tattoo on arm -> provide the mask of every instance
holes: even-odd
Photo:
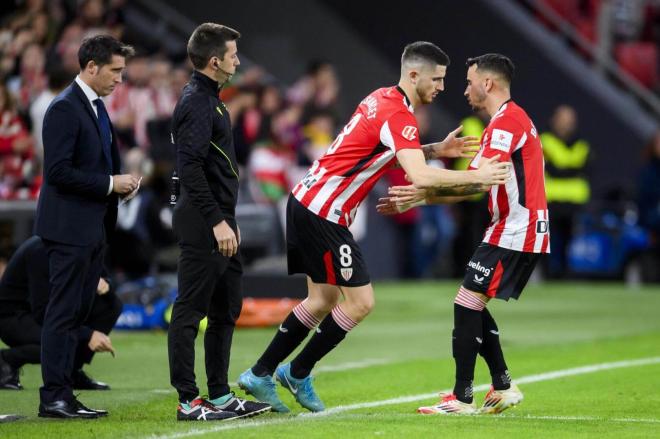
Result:
[[[482,192],[488,189],[481,184],[477,183],[469,183],[467,184],[459,184],[450,186],[429,188],[426,190],[427,196],[439,197],[446,196],[459,196],[470,195]]]
[[[433,153],[433,148],[434,144],[428,144],[422,146],[422,150],[424,154],[425,160],[429,160],[434,158]]]

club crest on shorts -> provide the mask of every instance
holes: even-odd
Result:
[[[341,268],[340,272],[342,277],[345,281],[349,281],[352,276],[353,272],[353,269],[351,268]]]

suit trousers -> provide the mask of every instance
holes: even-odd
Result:
[[[75,246],[43,239],[49,259],[49,282],[50,286],[49,299],[45,314],[41,338],[41,356],[43,385],[40,389],[41,403],[45,404],[60,400],[72,401],[73,397],[71,376],[74,369],[74,363],[78,342],[78,332],[90,312],[102,270],[105,243],[101,241],[93,245]]]
[[[174,304],[168,335],[168,346],[171,383],[178,393],[180,402],[189,401],[199,395],[194,373],[195,343],[200,321],[208,316],[208,323],[204,338],[205,362],[209,397],[213,399],[229,393],[228,374],[230,352],[235,323],[240,314],[242,303],[242,267],[240,253],[230,258],[222,256],[219,251],[182,246],[178,270],[178,294]]]

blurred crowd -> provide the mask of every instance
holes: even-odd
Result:
[[[184,56],[179,60],[125,37],[125,19],[122,10],[127,0],[25,0],[20,7],[3,16],[0,27],[0,200],[35,200],[39,194],[43,153],[42,122],[49,103],[80,72],[76,53],[83,38],[99,33],[109,33],[135,47],[137,55],[128,61],[123,83],[106,100],[106,106],[116,129],[125,171],[143,175],[140,193],[134,200],[120,207],[117,234],[107,258],[111,269],[132,279],[154,271],[154,264],[171,269],[176,261],[172,231],[169,201],[171,172],[176,155],[170,141],[170,120],[175,104],[192,70]],[[281,84],[258,65],[243,63],[239,73],[220,93],[231,115],[241,179],[240,203],[266,204],[280,211],[289,191],[315,159],[325,152],[348,115],[338,113],[340,83],[332,63],[322,60],[310,61],[304,73],[291,84]],[[462,275],[465,261],[480,240],[488,219],[485,196],[478,196],[454,206],[426,206],[386,220],[395,222],[401,253],[401,271],[391,275],[413,277]],[[542,124],[546,157],[552,217],[555,224],[551,273],[566,272],[568,246],[575,228],[576,217],[590,201],[589,182],[590,143],[580,137],[576,112],[569,106],[561,106],[547,123]],[[640,223],[650,230],[657,250],[660,233],[660,183],[660,134],[649,147],[648,160],[640,187],[639,207]],[[480,114],[465,117],[463,135],[480,136],[488,120]],[[431,120],[426,109],[416,112],[422,141],[438,141],[428,137]],[[399,169],[386,176],[386,184],[405,184],[405,178]],[[468,167],[465,159],[452,162],[436,162],[436,166],[459,169]]]
[[[173,60],[161,51],[141,46],[140,41],[126,37],[123,9],[127,0],[27,0],[3,14],[0,24],[0,200],[35,200],[38,196],[42,178],[43,143],[41,132],[44,115],[52,99],[71,82],[80,69],[77,57],[78,47],[84,38],[100,33],[108,33],[134,46],[137,54],[127,62],[123,83],[106,99],[106,107],[116,129],[125,170],[143,175],[140,194],[135,200],[120,207],[116,245],[110,249],[109,263],[130,276],[146,273],[157,249],[173,244],[169,208],[169,177],[174,165],[175,153],[170,141],[170,120],[173,109],[192,70],[187,59]],[[333,67],[328,61],[311,61],[305,73],[290,86],[280,85],[257,64],[243,69],[220,93],[232,116],[237,154],[242,173],[244,201],[275,204],[282,199],[305,170],[332,143],[338,124],[337,101],[340,86]]]

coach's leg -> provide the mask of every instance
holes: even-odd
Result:
[[[71,376],[78,337],[78,332],[80,325],[87,313],[88,298],[84,297],[86,280],[93,260],[95,247],[91,246],[82,247],[66,245],[44,240],[49,259],[49,299],[42,327],[41,344],[42,375],[44,383],[40,390],[41,403],[46,404],[60,400],[73,401]]]
[[[492,379],[493,388],[496,390],[504,390],[510,388],[511,380],[500,343],[499,332],[497,325],[495,321],[487,308],[483,308],[482,319],[483,341],[480,348],[479,353],[487,363]]]
[[[472,403],[473,397],[473,382],[476,359],[483,339],[482,322],[482,312],[489,300],[487,296],[461,287],[455,299],[454,306],[454,327],[452,336],[452,350],[456,366],[456,380],[453,392],[458,400],[467,403]]]
[[[308,276],[308,297],[294,308],[281,325],[270,344],[252,369],[253,373],[258,376],[268,376],[273,374],[276,367],[298,347],[307,336],[310,330],[319,325],[320,321],[331,312],[338,302],[340,297],[340,289],[333,285],[313,283]]]
[[[308,376],[316,363],[339,344],[345,337],[348,332],[352,329],[371,312],[375,303],[373,289],[371,284],[358,287],[340,287],[346,300],[333,308],[330,314],[325,317],[310,340],[300,353],[291,363],[291,375],[295,378],[304,378]]]

